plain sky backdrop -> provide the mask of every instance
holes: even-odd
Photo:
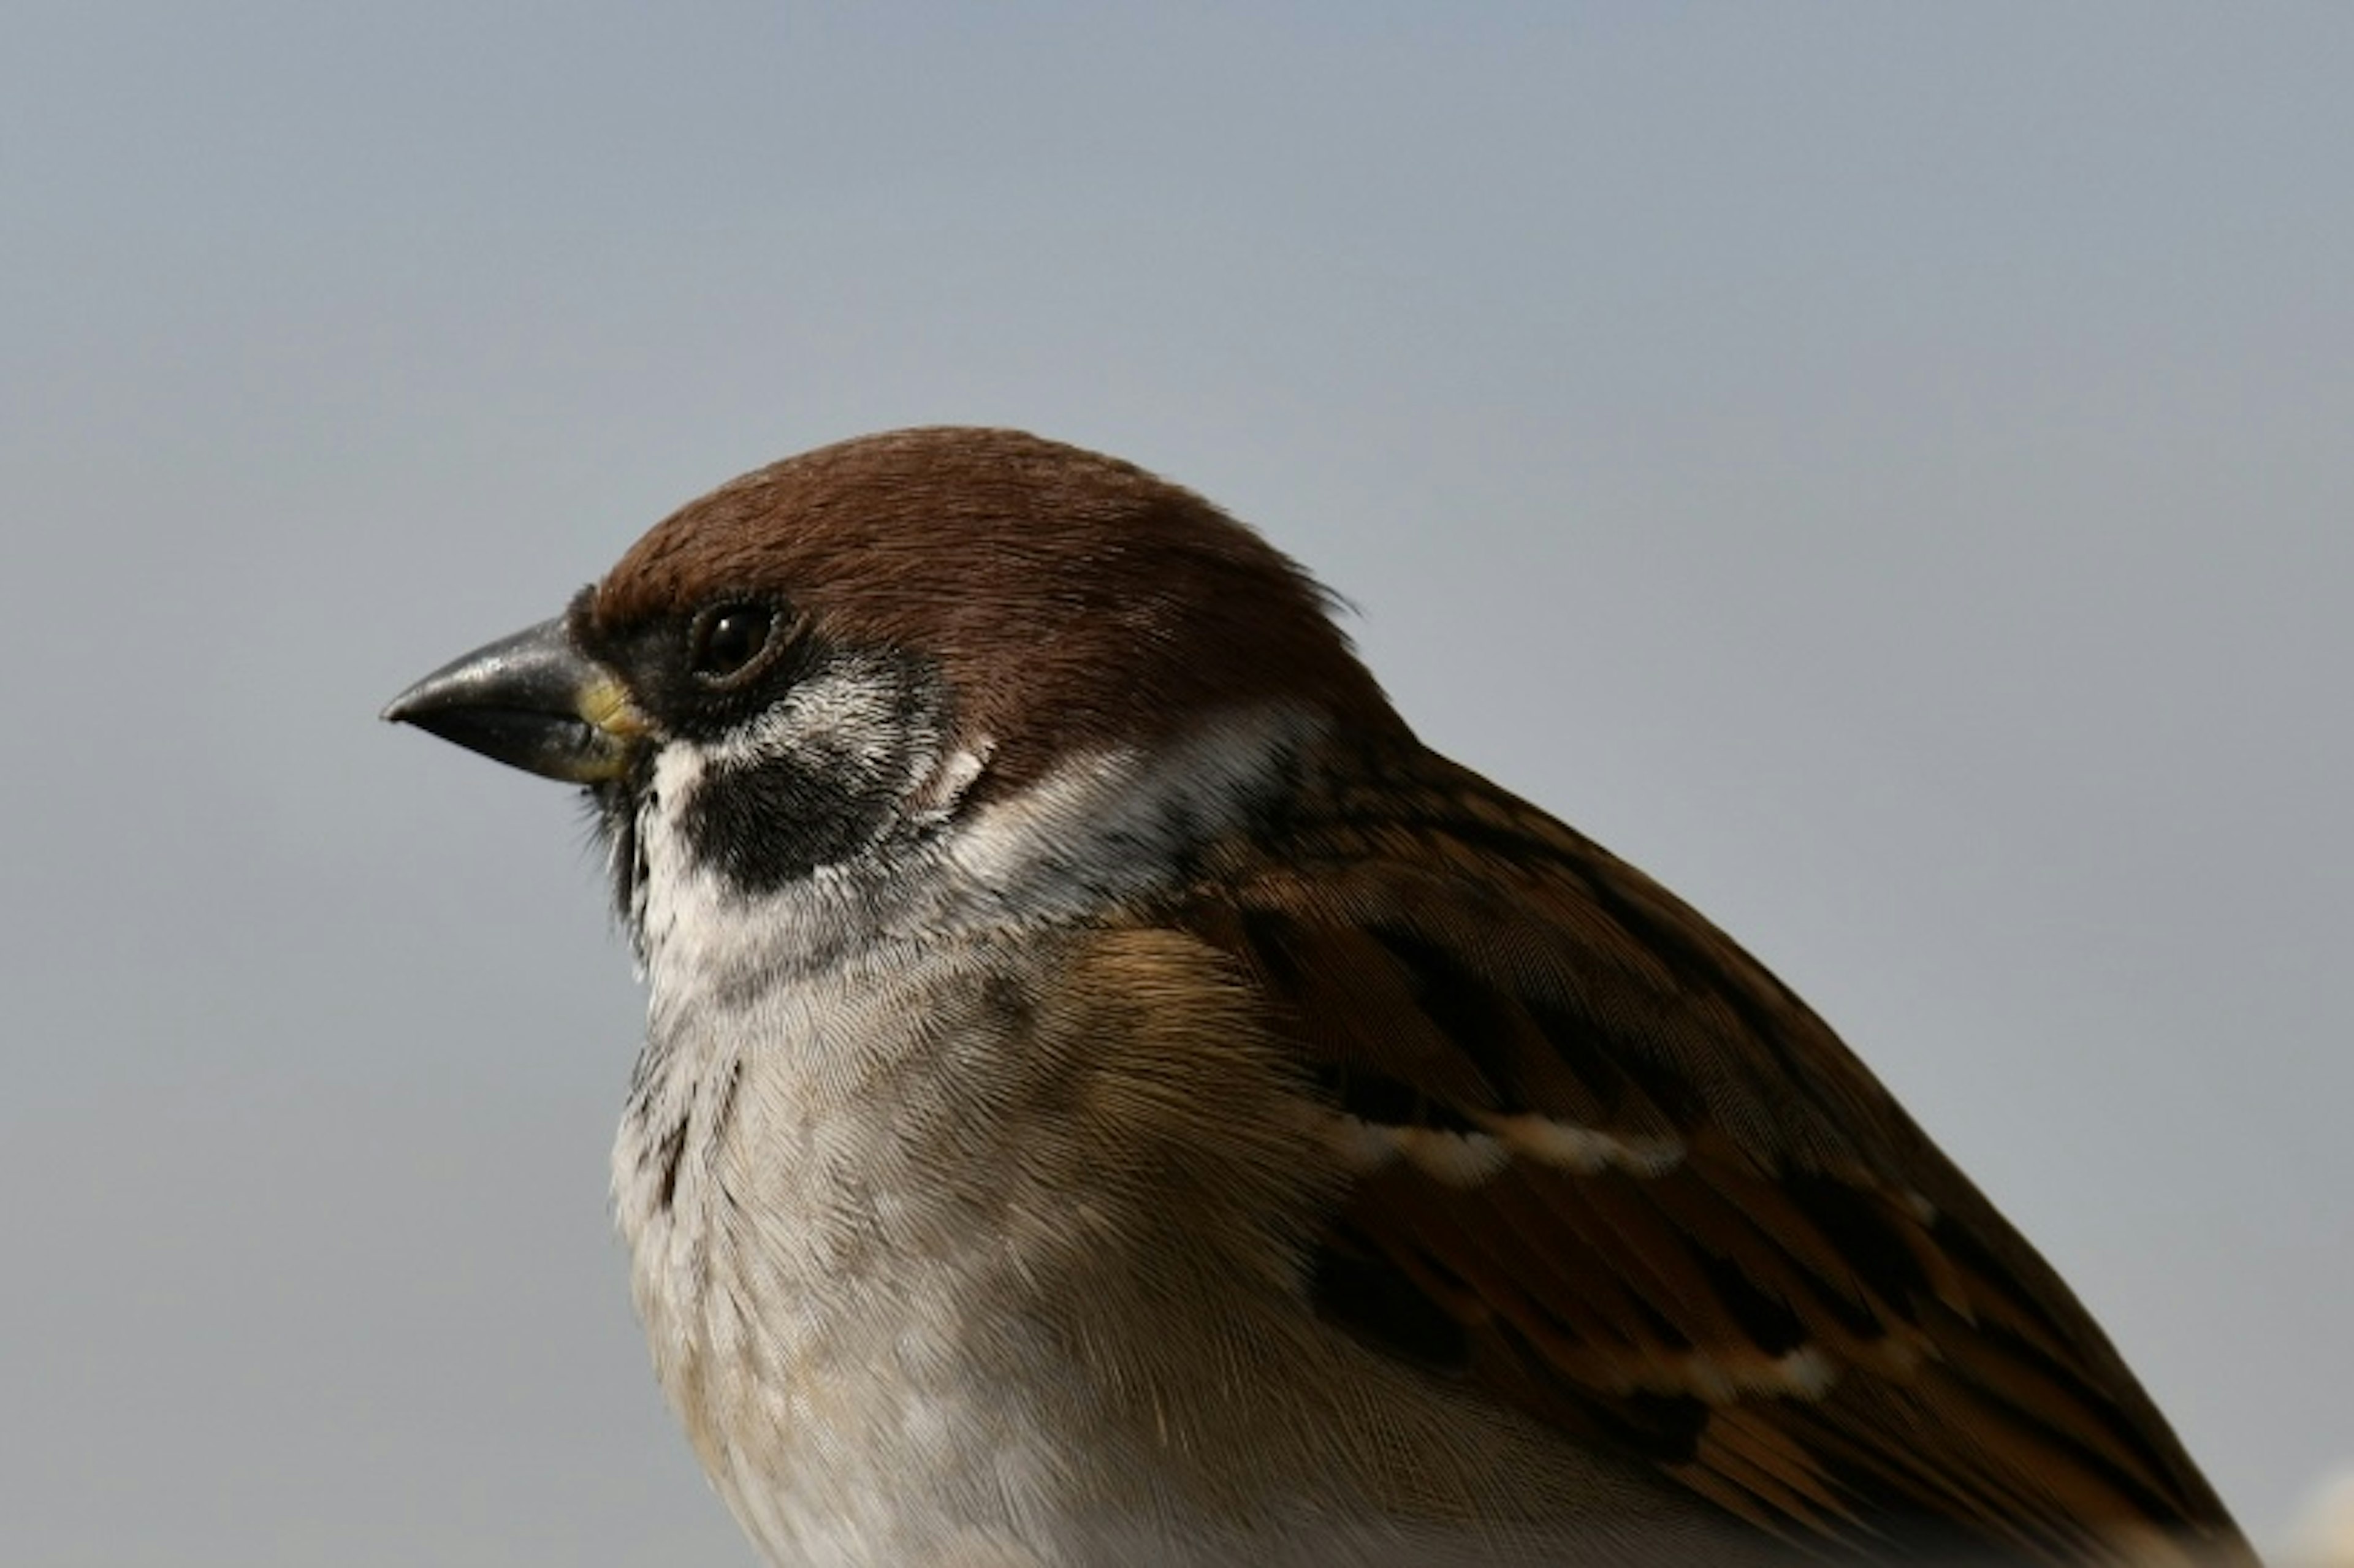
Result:
[[[1251,519],[1353,601],[1360,645],[1428,739],[1572,820],[1696,901],[1816,1003],[2079,1287],[2260,1539],[2354,1450],[2354,9],[2340,5],[1135,5],[13,4],[0,35],[0,706],[8,729],[0,1121],[0,1561],[37,1565],[749,1564],[652,1385],[605,1213],[605,1159],[642,1009],[565,793],[374,719],[395,689],[474,643],[551,613],[660,514],[737,471],[826,440],[910,422],[1009,422],[1139,460]]]

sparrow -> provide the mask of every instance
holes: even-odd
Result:
[[[2078,1564],[2253,1563],[2225,1509],[2086,1309],[1813,1011],[1741,948],[1658,884],[1557,820],[1421,744],[1334,624],[1334,603],[1300,567],[1206,501],[1125,462],[1011,430],[941,427],[854,439],[747,474],[662,520],[560,616],[455,661],[399,695],[384,715],[586,791],[650,1007],[612,1160],[612,1194],[656,1373],[718,1493],[774,1564],[1665,1564],[1832,1561]]]

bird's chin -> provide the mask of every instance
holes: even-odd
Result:
[[[642,925],[647,872],[640,818],[644,786],[634,771],[631,775],[587,786],[581,795],[592,834],[604,857],[609,888],[617,916],[628,929],[633,947],[642,950]]]

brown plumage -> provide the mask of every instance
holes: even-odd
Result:
[[[616,1193],[657,1364],[724,1496],[778,1561],[1033,1561],[1103,1562],[1114,1539],[1170,1562],[1399,1561],[1410,1542],[1445,1539],[1463,1562],[1685,1562],[1700,1542],[1782,1543],[1806,1555],[2112,1564],[2253,1561],[2217,1498],[2076,1298],[1802,1001],[1696,912],[1565,825],[1420,746],[1349,648],[1309,576],[1206,502],[1127,464],[1005,430],[926,429],[843,442],[741,478],[657,524],[567,616],[429,677],[389,711],[511,763],[589,785],[612,839],[616,882],[653,989],[653,1023],[616,1155]]]
[[[958,696],[960,725],[995,742],[987,790],[1009,794],[1035,780],[1055,760],[1091,747],[1151,739],[1212,708],[1308,694],[1359,727],[1404,730],[1373,681],[1326,619],[1327,596],[1284,556],[1194,495],[1125,462],[1003,429],[911,429],[825,447],[743,476],[662,521],[630,549],[597,589],[598,621],[621,626],[702,603],[715,590],[773,592],[844,644],[923,650]]]
[[[2036,1562],[2170,1561],[2157,1535],[2219,1562],[2242,1550],[2220,1502],[2100,1330],[2057,1276],[1945,1158],[1817,1015],[1737,946],[1655,883],[1551,818],[1426,750],[1373,740],[1331,765],[1352,782],[1285,820],[1278,842],[1231,842],[1172,916],[1240,963],[1316,1077],[1346,1110],[1370,1122],[1515,1141],[1531,1117],[1603,1137],[1583,1159],[1513,1153],[1491,1177],[1458,1186],[1398,1158],[1364,1176],[1320,1242],[1337,1266],[1320,1304],[1336,1320],[1589,1441],[1631,1448],[1716,1503],[1787,1538],[1869,1552],[1930,1524]]]

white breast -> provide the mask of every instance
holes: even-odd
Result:
[[[804,982],[678,1019],[631,1103],[614,1151],[617,1210],[632,1253],[633,1286],[659,1375],[723,1497],[776,1562],[912,1562],[911,1548],[976,1499],[1002,1490],[1017,1508],[1023,1489],[1019,1416],[970,1372],[993,1351],[970,1343],[1002,1303],[1017,1255],[997,1255],[985,1215],[960,1213],[930,1139],[949,1108],[923,1091],[907,1056],[928,1022],[967,1009],[935,980],[852,999],[839,980]],[[1002,1432],[1003,1443],[976,1446],[955,1436]]]
[[[1080,767],[901,860],[751,897],[691,863],[658,819],[642,824],[650,1031],[614,1152],[614,1200],[657,1372],[718,1491],[777,1564],[1354,1563],[1629,1563],[1625,1541],[1575,1540],[1582,1504],[1605,1497],[1617,1521],[1659,1512],[1640,1481],[1575,1457],[1511,1416],[1462,1405],[1314,1320],[1286,1223],[1318,1201],[1322,1149],[1230,971],[1182,934],[1086,921],[1152,874],[1161,836],[1213,830],[1281,745],[1274,723],[1206,736],[1197,757],[1165,759],[1148,782],[1119,758]],[[673,800],[695,783],[693,762],[663,759],[656,786]]]
[[[614,1200],[657,1372],[716,1485],[756,1542],[778,1563],[911,1563],[956,1543],[950,1562],[1026,1562],[1011,1542],[1057,1512],[1067,1454],[1048,1451],[1029,1391],[1057,1377],[1047,1348],[1023,1340],[1023,1294],[1060,1287],[1076,1236],[1058,1226],[1025,1237],[1003,1211],[1028,1181],[1019,1138],[975,1086],[1021,1093],[1023,1015],[1055,943],[1007,938],[1008,916],[1044,920],[1099,894],[1106,878],[1073,863],[1105,816],[1084,799],[1121,769],[1110,758],[970,829],[901,851],[893,863],[830,870],[775,894],[749,895],[694,859],[675,830],[678,806],[702,783],[703,759],[683,747],[661,756],[642,833],[640,941],[652,992],[648,1040],[614,1151]]]

